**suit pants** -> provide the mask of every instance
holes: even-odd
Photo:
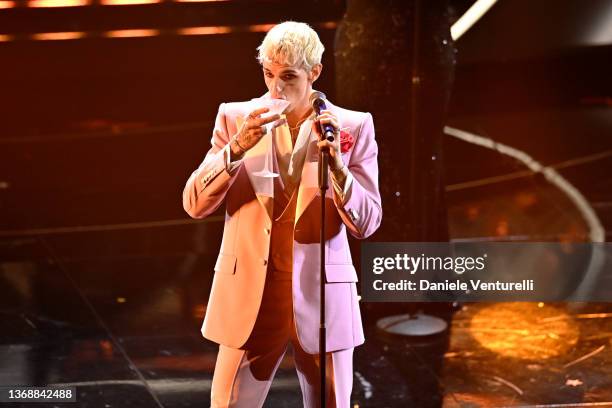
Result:
[[[254,328],[249,338],[243,347],[235,349],[220,344],[212,382],[211,397],[211,407],[216,408],[228,407],[245,408],[262,407],[276,372],[290,342],[294,351],[294,361],[302,394],[304,407],[312,408],[320,406],[320,383],[319,354],[309,354],[304,351],[298,342],[293,316],[291,274],[269,269],[266,280],[262,302]],[[349,408],[353,377],[353,348],[326,353],[326,399],[328,407]],[[318,326],[311,329],[318,330]]]

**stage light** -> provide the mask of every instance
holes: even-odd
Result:
[[[276,24],[259,24],[257,25],[252,25],[248,26],[246,30],[250,32],[267,32]]]
[[[338,24],[334,21],[330,21],[328,22],[324,22],[320,24],[319,23],[319,27],[326,29],[336,29]]]
[[[99,34],[94,32],[62,32],[36,33],[29,35],[29,39],[34,40],[66,40],[79,39],[87,37],[122,38],[152,37],[161,35],[161,30],[157,29],[123,29],[103,32]],[[175,30],[168,30],[165,34],[190,35],[218,35],[239,32],[268,32],[275,24],[258,24],[256,25],[232,26],[207,26],[178,28]],[[0,42],[7,42],[15,40],[14,35],[0,34]],[[333,29],[338,25],[334,22],[325,22],[318,25],[326,29]],[[108,2],[125,1],[123,0],[102,0]],[[130,1],[141,1],[152,2],[153,0],[127,0]],[[157,2],[161,0],[154,0]]]
[[[30,0],[27,4],[28,7],[39,8],[70,7],[75,7],[86,6],[91,4],[91,0]]]
[[[85,37],[85,32],[50,32],[48,33],[36,33],[31,35],[31,38],[35,40],[68,40],[79,39]]]
[[[122,5],[135,5],[152,4],[156,4],[161,2],[161,0],[100,0],[100,4],[103,5],[107,6]]]
[[[156,29],[127,29],[125,30],[117,30],[105,32],[103,35],[104,37],[113,38],[121,38],[142,37],[148,37],[160,35],[160,31]]]
[[[0,9],[5,9],[17,7],[15,1],[6,1],[2,0],[1,2],[0,0]]]
[[[182,35],[209,35],[224,34],[233,32],[233,28],[226,26],[209,26],[207,27],[192,27],[182,28],[177,30],[177,34]]]
[[[580,35],[582,42],[592,46],[606,46],[612,43],[612,4],[608,2],[604,5],[603,3],[599,8],[597,15],[592,18],[588,25],[583,28],[584,32]]]
[[[453,40],[457,40],[475,24],[498,0],[477,0],[453,25],[451,28],[451,36]]]
[[[229,0],[174,0],[175,2],[192,3],[198,3],[215,2],[222,2],[231,1]]]

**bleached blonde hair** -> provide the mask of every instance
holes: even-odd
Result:
[[[308,24],[299,22],[290,21],[286,21],[275,26],[268,32],[258,48],[258,58],[259,63],[270,62],[291,65],[297,65],[309,72],[315,64],[321,64],[321,59],[324,49],[325,49],[317,34]]]

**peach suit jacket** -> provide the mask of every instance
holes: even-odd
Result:
[[[224,232],[202,329],[202,334],[205,338],[232,348],[240,348],[245,344],[254,326],[262,299],[267,270],[272,222],[273,196],[270,192],[271,179],[255,175],[262,167],[262,161],[267,149],[273,149],[272,144],[259,142],[245,154],[239,167],[228,173],[224,156],[227,152],[230,137],[237,133],[237,120],[243,120],[257,105],[257,101],[271,98],[267,95],[245,102],[221,103],[217,116],[210,149],[201,164],[190,176],[183,191],[183,207],[192,218],[203,218],[211,214],[226,200]],[[368,237],[379,227],[382,216],[381,201],[378,185],[377,147],[371,114],[343,109],[328,102],[327,107],[337,116],[343,130],[353,135],[354,144],[342,157],[353,179],[343,204],[331,184],[326,195],[326,339],[328,352],[355,347],[365,342],[356,288],[357,276],[351,257],[346,231],[360,239]],[[306,149],[298,187],[294,229],[292,287],[294,321],[298,339],[303,349],[310,354],[318,354],[319,334],[320,193],[318,187],[318,153],[316,132],[307,130],[309,137],[298,138],[294,149]]]

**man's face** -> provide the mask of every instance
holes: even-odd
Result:
[[[312,90],[312,84],[318,75],[318,65],[309,73],[301,67],[275,63],[276,62],[264,62],[262,67],[264,76],[264,80],[272,98],[279,99],[285,99],[291,103],[285,112],[289,112],[297,107],[302,107],[308,104],[309,97]]]

